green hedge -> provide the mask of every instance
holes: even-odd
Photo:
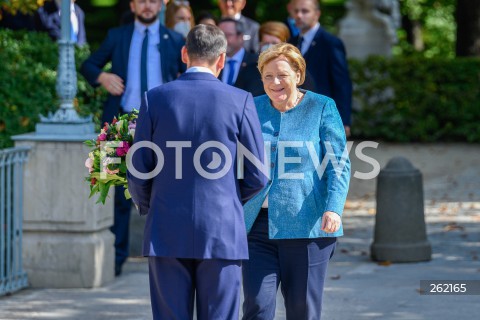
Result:
[[[471,58],[451,59],[428,59],[421,57],[395,58],[372,57],[363,62],[350,61],[350,71],[354,85],[354,94],[357,108],[354,112],[352,130],[355,137],[363,139],[372,139],[397,142],[436,142],[453,141],[480,142],[480,59]]]
[[[33,131],[39,119],[39,114],[47,115],[49,111],[55,112],[58,108],[55,88],[56,80],[56,72],[58,61],[58,45],[52,41],[45,33],[17,32],[1,29],[0,34],[0,62],[2,66],[0,70],[0,149],[13,146],[10,136]],[[94,90],[79,74],[77,98],[74,103],[80,115],[94,114],[94,119],[98,122],[103,101],[107,94],[101,89]],[[76,49],[77,70],[80,64],[89,54],[88,48]]]
[[[400,57],[388,59],[379,57],[373,57],[365,61],[350,61],[350,70],[355,87],[354,91],[356,107],[353,114],[352,132],[355,138],[399,142],[417,141],[415,142],[455,141],[480,142],[480,59],[426,59],[422,57]],[[50,111],[54,112],[57,108],[55,87],[58,58],[58,46],[44,34],[19,32],[0,30],[0,59],[2,66],[0,70],[0,149],[13,145],[10,136],[32,131],[40,113],[46,115]],[[86,82],[82,76],[78,75],[78,92],[76,102],[77,109],[81,115],[94,114],[94,118],[98,125],[101,114],[102,104],[106,97],[106,92],[100,89],[94,90]],[[76,50],[77,67],[89,54],[88,47]]]

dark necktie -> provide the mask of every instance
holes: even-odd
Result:
[[[141,56],[141,95],[143,95],[148,89],[147,70],[147,66],[148,60],[147,62],[148,42],[148,29],[145,29],[145,34],[142,45]]]
[[[236,61],[232,59],[228,61],[229,68],[229,72],[227,80],[227,84],[232,85],[234,84],[234,80],[233,82],[235,71],[235,65]]]
[[[303,36],[299,36],[298,43],[297,42],[297,47],[300,51],[301,53],[302,51],[302,46],[304,41],[304,37]]]

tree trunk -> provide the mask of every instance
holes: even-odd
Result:
[[[404,30],[405,28],[407,42],[413,46],[414,50],[420,52],[424,50],[424,46],[423,31],[421,22],[416,20],[412,20],[405,14],[402,18],[402,26]]]
[[[457,26],[456,56],[476,56],[480,57],[480,0],[457,0],[457,4],[455,16]]]

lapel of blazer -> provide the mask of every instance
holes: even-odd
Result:
[[[242,81],[244,81],[245,74],[245,70],[250,64],[255,63],[256,63],[255,55],[245,52],[239,71],[237,78],[235,82],[234,86],[236,86],[242,83]]]
[[[322,36],[323,32],[322,28],[320,27],[317,31],[311,43],[304,56],[306,60],[308,58],[309,58],[310,53],[319,50],[317,49],[321,41]]]
[[[167,29],[160,24],[159,30],[160,38],[159,50],[161,59],[161,70],[163,82],[165,83],[170,81],[174,79],[168,79],[168,64],[169,60],[168,53],[169,46],[171,46],[171,42],[170,35]]]
[[[131,41],[133,37],[134,26],[133,22],[132,24],[127,25],[124,30],[124,34],[122,38],[123,39],[122,44],[122,57],[124,69],[124,72],[125,82],[128,76],[128,66]]]

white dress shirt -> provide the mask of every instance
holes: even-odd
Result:
[[[193,67],[188,68],[185,73],[199,73],[197,72],[209,73],[215,76],[212,70],[206,67],[197,66],[193,66]]]
[[[320,25],[317,21],[317,24],[311,29],[304,34],[299,36],[303,37],[303,41],[302,45],[301,50],[300,50],[303,56],[304,56],[310,47],[315,36],[317,32],[320,27]]]
[[[122,109],[126,112],[131,112],[133,108],[140,109],[142,92],[141,91],[141,53],[143,41],[147,27],[138,21],[135,21],[133,33],[129,51],[128,67],[125,91],[121,101]],[[147,62],[147,74],[148,90],[163,84],[163,79],[161,70],[161,58],[159,49],[160,39],[160,33],[159,31],[160,25],[158,18],[157,21],[148,26],[149,38],[148,37]]]

